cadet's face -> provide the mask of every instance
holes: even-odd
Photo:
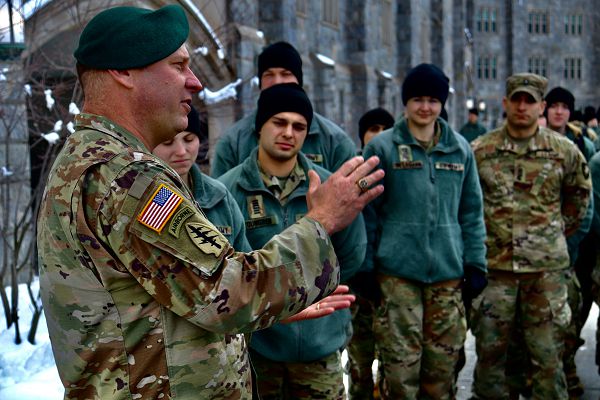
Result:
[[[286,161],[296,156],[302,147],[307,134],[307,123],[305,118],[301,114],[290,112],[282,112],[271,117],[263,126],[260,131],[259,146],[261,151],[270,159],[276,161]]]
[[[544,102],[536,102],[534,98],[529,94],[524,92],[518,92],[509,99],[505,98],[504,97],[503,102],[506,114],[506,120],[509,125],[517,129],[525,129],[530,128],[537,124],[537,120],[544,110]]]
[[[183,44],[179,49],[166,58],[144,68],[131,70],[134,80],[135,100],[139,111],[137,123],[141,125],[141,131],[148,135],[148,141],[154,146],[172,138],[187,127],[187,114],[192,110],[190,106],[193,94],[203,89],[202,85],[189,67],[189,53]]]
[[[196,134],[186,131],[178,133],[173,139],[164,142],[155,147],[153,154],[160,158],[170,166],[181,176],[186,175],[194,164],[198,154],[200,142],[198,137]]]
[[[299,83],[295,75],[290,71],[286,69],[282,68],[270,68],[263,72],[261,79],[261,91],[277,84],[286,83]]]
[[[405,109],[405,114],[407,119],[414,124],[418,126],[427,126],[433,124],[442,111],[442,104],[438,99],[428,96],[422,96],[420,97],[413,97],[408,100]]]
[[[365,145],[369,143],[368,142],[385,129],[385,126],[380,124],[376,124],[370,127],[369,127],[365,133],[364,138],[363,140]]]
[[[557,102],[550,105],[547,109],[547,118],[548,126],[553,129],[560,129],[564,128],[569,120],[570,115],[570,111],[568,107],[565,103],[561,102]]]

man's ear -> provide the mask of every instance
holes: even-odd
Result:
[[[112,78],[119,84],[125,87],[130,89],[134,87],[133,81],[133,77],[130,70],[127,69],[123,70],[109,69],[108,71]]]

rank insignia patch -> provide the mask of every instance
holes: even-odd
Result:
[[[186,229],[191,240],[200,250],[206,254],[213,254],[218,258],[227,247],[227,240],[217,231],[212,226],[199,222],[186,223]]]
[[[252,219],[260,218],[266,216],[266,212],[265,209],[262,195],[256,195],[252,196],[247,196],[247,204],[249,216]]]
[[[183,201],[182,197],[164,184],[161,184],[151,197],[138,217],[137,220],[146,226],[159,233],[160,233],[175,211],[180,203]]]

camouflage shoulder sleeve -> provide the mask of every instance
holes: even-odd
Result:
[[[127,176],[127,185],[112,184],[100,209],[97,234],[108,242],[125,269],[161,304],[193,323],[209,331],[226,333],[262,329],[285,317],[292,315],[333,291],[339,280],[339,266],[329,237],[319,224],[306,218],[275,237],[260,250],[249,254],[235,253],[225,238],[206,218],[188,192],[182,189],[158,166],[149,167],[143,163],[133,163],[114,181],[122,183]]]
[[[565,224],[565,234],[569,236],[576,232],[582,221],[584,220],[590,199],[592,186],[591,181],[589,167],[582,153],[572,144],[569,142],[565,149],[565,174],[563,182],[561,210]]]

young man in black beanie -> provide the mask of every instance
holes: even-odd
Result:
[[[402,99],[405,106],[405,118],[371,140],[364,150],[365,157],[377,154],[381,161],[380,167],[387,172],[383,182],[386,196],[364,210],[369,243],[364,267],[376,270],[382,298],[376,314],[374,329],[382,367],[383,382],[380,392],[384,399],[412,399],[421,398],[452,399],[456,393],[454,368],[466,336],[465,303],[477,296],[486,285],[485,232],[482,196],[473,153],[467,141],[439,117],[449,92],[449,80],[439,68],[431,64],[420,64],[408,72],[402,87]]]
[[[259,135],[259,144],[242,163],[219,178],[231,192],[242,210],[246,223],[246,235],[252,248],[261,248],[270,238],[292,225],[307,212],[308,170],[314,170],[324,182],[329,176],[329,172],[313,163],[301,152],[313,115],[312,107],[308,98],[300,86],[294,83],[287,83],[273,86],[261,92],[255,119],[255,128]],[[256,371],[258,392],[262,399],[323,399],[340,400],[345,399],[341,358],[341,351],[350,338],[351,330],[350,310],[340,310],[326,317],[289,324],[277,324],[269,328],[253,333],[250,344],[252,362]],[[332,242],[340,263],[341,282],[345,281],[359,269],[363,261],[366,248],[366,235],[363,219],[360,215],[349,227],[332,236]]]
[[[330,120],[315,112],[314,117],[308,129],[308,133],[302,149],[304,155],[316,164],[332,172],[336,171],[345,161],[356,155],[356,149],[354,143],[342,129]],[[212,177],[218,177],[242,162],[258,144],[258,133],[254,128],[256,110],[227,129],[217,142],[213,158],[211,162],[211,173]],[[277,84],[290,83],[303,84],[302,61],[300,55],[292,45],[286,42],[277,42],[266,47],[258,58],[258,75],[261,91]]]
[[[567,380],[567,387],[570,397],[580,397],[583,393],[583,386],[578,376],[575,361],[575,355],[578,349],[583,343],[579,336],[588,315],[592,303],[590,274],[596,262],[596,238],[589,233],[593,212],[593,202],[590,202],[586,218],[577,232],[567,239],[571,267],[575,269],[577,277],[573,274],[568,282],[568,299],[572,315],[571,321],[565,333],[565,349],[563,357],[563,367]],[[594,145],[584,132],[588,129],[585,125],[579,126],[569,120],[575,109],[575,96],[568,90],[561,87],[555,87],[547,93],[545,98],[548,127],[566,137],[576,144],[588,162],[595,153]]]
[[[476,108],[472,108],[468,110],[468,121],[458,132],[470,142],[482,135],[486,133],[487,129],[479,122],[479,113]]]

